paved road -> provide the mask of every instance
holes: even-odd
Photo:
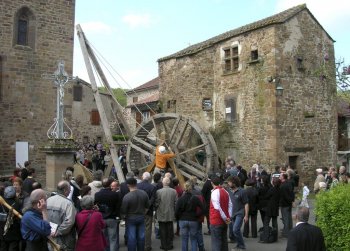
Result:
[[[244,238],[247,249],[247,251],[286,251],[287,239],[285,238],[279,238],[277,242],[275,243],[266,244],[258,243],[258,238]],[[174,251],[181,251],[181,237],[174,237]],[[160,240],[154,239],[154,235],[152,234],[153,239],[152,244],[152,251],[160,251]],[[120,229],[120,250],[122,251],[127,250],[126,246],[123,243],[123,239],[124,229],[122,226]],[[206,251],[211,251],[211,243],[210,236],[204,235],[204,239]],[[309,201],[310,207],[310,223],[314,224],[313,203],[312,201]],[[258,230],[263,225],[260,219],[260,215],[258,215]],[[283,226],[283,225],[279,216],[278,226],[280,230]],[[229,251],[237,245],[229,243]],[[206,225],[203,225],[203,232],[207,231]],[[293,208],[293,216],[295,213],[296,208]],[[295,226],[295,220],[293,224]],[[243,226],[242,229],[243,231]]]

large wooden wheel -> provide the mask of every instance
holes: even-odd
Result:
[[[177,155],[174,160],[177,169],[186,179],[195,175],[200,182],[207,177],[207,173],[211,170],[215,170],[218,166],[218,157],[217,148],[214,140],[210,133],[202,128],[194,121],[188,117],[172,113],[162,113],[155,115],[141,124],[130,139],[128,143],[127,159],[128,169],[133,170],[137,169],[143,172],[155,160],[155,150],[157,145],[165,142],[166,145],[171,147],[172,151]]]

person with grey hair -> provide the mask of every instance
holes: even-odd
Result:
[[[81,199],[80,205],[83,210],[76,215],[76,231],[78,235],[78,238],[75,249],[77,251],[84,251],[89,250],[100,251],[104,251],[107,246],[107,242],[103,234],[106,224],[103,219],[102,214],[94,209],[94,199],[91,195],[87,195]]]
[[[163,188],[156,191],[156,197],[155,205],[156,211],[156,216],[159,223],[159,229],[161,244],[161,249],[169,250],[173,249],[173,239],[174,235],[173,222],[175,219],[175,207],[177,199],[177,195],[175,189],[169,187],[170,183],[170,179],[168,177],[164,177],[162,182],[163,184]]]
[[[51,232],[51,227],[48,218],[47,206],[46,201],[46,194],[44,190],[40,189],[36,189],[31,193],[30,198],[31,207],[25,212],[22,218],[21,223],[21,233],[23,238],[26,242],[26,251],[48,251],[46,237],[50,236]]]
[[[326,249],[325,245],[324,238],[322,231],[319,227],[312,225],[308,223],[309,215],[309,208],[305,207],[299,207],[296,216],[297,220],[296,227],[292,229],[289,233],[288,238],[286,251],[325,251]]]
[[[145,251],[149,251],[152,250],[151,244],[152,230],[153,215],[155,198],[156,189],[157,188],[150,183],[151,179],[151,176],[149,172],[144,172],[142,175],[142,180],[141,182],[137,184],[137,188],[146,192],[147,195],[150,202],[150,206],[147,211],[145,217]]]
[[[314,192],[317,193],[318,193],[320,189],[319,184],[320,182],[324,182],[326,181],[324,175],[323,176],[323,172],[322,168],[317,168],[319,169],[316,169],[317,176],[315,181],[314,184]]]
[[[74,251],[75,245],[75,237],[76,235],[74,226],[76,213],[76,210],[72,201],[67,198],[70,192],[70,185],[68,181],[63,180],[58,183],[57,188],[57,194],[48,198],[47,203],[48,217],[49,221],[54,223],[58,225],[57,229],[54,235],[54,237],[58,244],[66,251]]]
[[[95,193],[96,193],[102,189],[102,178],[103,174],[102,170],[96,170],[98,171],[94,171],[93,176],[93,181],[88,184],[91,188],[91,196],[94,197]]]

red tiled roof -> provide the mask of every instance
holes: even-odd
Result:
[[[141,91],[147,89],[151,89],[160,87],[159,86],[159,81],[160,81],[159,77],[157,77],[153,79],[127,92],[128,94],[131,93]]]
[[[128,107],[133,107],[135,105],[145,104],[148,103],[155,102],[159,100],[159,93],[156,93],[144,99],[138,101],[127,106]]]
[[[169,59],[178,58],[194,54],[207,48],[211,47],[216,44],[220,42],[241,34],[262,28],[270,25],[277,24],[285,22],[303,10],[307,10],[317,23],[318,22],[313,16],[309,10],[307,9],[306,4],[302,4],[286,10],[277,14],[255,22],[251,23],[230,31],[224,33],[214,37],[202,42],[192,45],[186,48],[168,56],[158,59],[158,63]],[[333,40],[326,31],[325,31],[328,36]],[[324,28],[320,25],[322,29]]]

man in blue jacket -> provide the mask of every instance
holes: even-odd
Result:
[[[23,216],[21,223],[21,231],[23,239],[26,240],[26,251],[47,251],[47,238],[51,233],[51,228],[50,224],[48,220],[48,215],[46,205],[46,194],[44,190],[40,189],[37,189],[32,192],[30,196],[31,208],[27,210]]]

